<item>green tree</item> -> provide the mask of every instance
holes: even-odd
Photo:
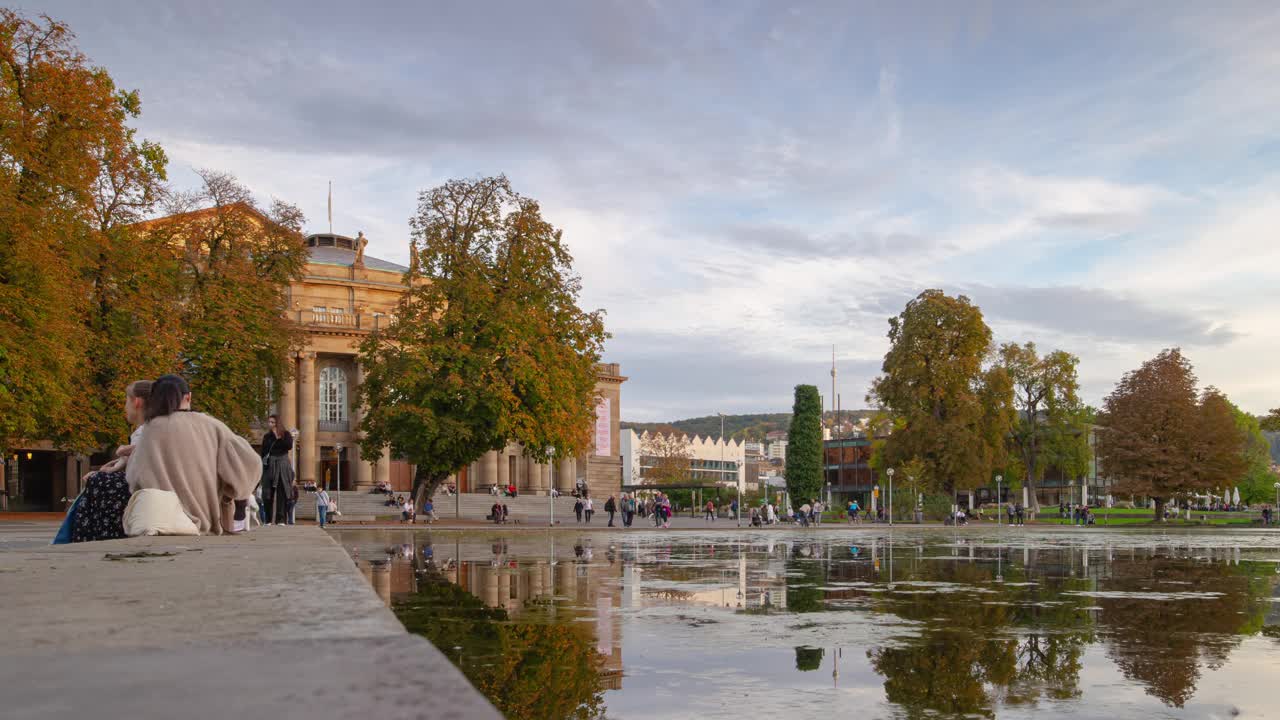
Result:
[[[999,363],[1007,372],[1012,385],[1016,418],[1013,422],[1010,443],[1021,459],[1025,484],[1028,488],[1030,509],[1033,514],[1039,510],[1036,488],[1047,466],[1054,460],[1071,462],[1072,468],[1058,467],[1071,477],[1078,477],[1081,471],[1080,456],[1088,457],[1087,429],[1080,423],[1081,404],[1078,396],[1077,357],[1059,349],[1041,357],[1034,343],[1029,342],[1023,345],[1008,342],[999,349]]]
[[[1237,483],[1243,502],[1251,505],[1271,501],[1274,496],[1274,483],[1280,480],[1270,469],[1271,451],[1270,443],[1263,433],[1257,418],[1232,405],[1233,414],[1237,428],[1245,439],[1243,452],[1245,469]]]
[[[1280,408],[1275,408],[1270,410],[1268,414],[1258,419],[1261,430],[1269,432],[1280,432]]]
[[[372,455],[387,445],[416,466],[415,494],[431,494],[447,476],[509,441],[520,442],[528,451],[572,458],[589,447],[591,422],[594,417],[596,369],[606,337],[602,311],[586,312],[577,306],[580,284],[560,231],[543,219],[537,201],[515,194],[505,176],[454,181],[420,194],[418,211],[411,221],[413,240],[407,286],[389,327],[370,336],[361,346],[360,359],[367,373],[359,397],[367,409],[360,428],[366,434],[361,447]]]
[[[91,320],[100,256],[122,250],[119,239],[103,235],[103,228],[117,225],[130,202],[148,207],[163,176],[164,156],[155,145],[137,141],[128,123],[140,113],[138,94],[119,90],[106,70],[92,66],[75,45],[70,28],[45,16],[33,21],[10,9],[0,9],[0,142],[0,444],[16,438],[51,437],[60,444],[86,448],[93,443],[93,418],[79,397],[84,387],[95,387],[98,367],[86,353],[104,340]],[[111,408],[118,415],[119,396]]]
[[[823,450],[821,419],[821,402],[817,387],[812,385],[796,385],[794,393],[793,411],[788,437],[785,472],[787,488],[793,507],[797,509],[811,499],[819,497],[823,484],[822,454]]]
[[[896,467],[915,457],[923,463],[922,483],[927,490],[952,493],[959,488],[974,488],[986,484],[996,468],[1004,467],[1006,438],[1013,416],[1010,377],[1000,368],[983,368],[991,352],[991,333],[979,309],[963,296],[953,298],[938,290],[927,290],[911,301],[899,316],[890,319],[890,348],[885,357],[881,376],[874,381],[868,398],[892,419],[893,431],[884,445],[884,462]]]

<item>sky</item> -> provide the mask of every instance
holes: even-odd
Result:
[[[1280,406],[1280,337],[1275,316],[1280,302],[1280,43],[1280,4],[1272,2],[1046,3],[975,1],[871,3],[695,2],[239,2],[45,0],[18,4],[70,24],[84,53],[144,100],[139,133],[166,147],[175,185],[192,187],[197,167],[231,172],[263,198],[278,197],[303,207],[312,232],[327,231],[326,192],[333,181],[334,231],[369,236],[368,255],[405,263],[417,194],[448,179],[503,173],[563,231],[583,281],[582,306],[607,310],[606,360],[623,365],[623,419],[655,421],[712,414],[789,411],[795,384],[813,383],[827,396],[834,344],[842,407],[860,408],[887,348],[887,320],[927,287],[967,296],[980,306],[997,342],[1027,342],[1077,354],[1083,399],[1097,405],[1124,373],[1168,347],[1181,346],[1200,378],[1254,413]]]

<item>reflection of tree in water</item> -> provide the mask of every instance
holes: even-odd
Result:
[[[602,659],[587,628],[578,623],[524,622],[526,618],[537,615],[536,610],[522,614],[521,621],[511,621],[505,610],[486,607],[482,601],[437,574],[424,576],[417,592],[397,603],[393,610],[409,631],[423,636],[451,657],[468,679],[510,720],[585,720],[604,717]]]
[[[1202,663],[1213,669],[1221,666],[1244,635],[1260,629],[1266,606],[1258,599],[1264,588],[1260,578],[1254,577],[1250,564],[1232,567],[1221,563],[1204,563],[1168,558],[1141,558],[1114,564],[1114,575],[1099,587],[1108,592],[1147,593],[1195,592],[1204,594],[1194,598],[1157,600],[1138,596],[1097,598],[1097,603],[1102,609],[1099,624],[1109,630],[1108,654],[1128,679],[1141,683],[1148,693],[1170,706],[1182,707],[1194,694]]]
[[[799,646],[795,648],[796,658],[795,662],[797,671],[812,671],[820,668],[824,655],[824,649],[805,646]]]
[[[1064,590],[1081,589],[1085,581],[1041,576],[1028,584],[1024,568],[1007,568],[1009,583],[994,583],[994,569],[987,563],[942,562],[905,566],[899,580],[943,582],[972,589],[966,592],[937,592],[909,586],[898,592],[886,593],[876,604],[877,609],[924,624],[919,637],[898,638],[895,643],[868,651],[873,668],[885,677],[886,697],[916,717],[936,713],[994,716],[994,703],[998,698],[1009,704],[1035,703],[1042,697],[1062,699],[1078,696],[1082,652],[1093,635],[1085,599],[1062,594]]]

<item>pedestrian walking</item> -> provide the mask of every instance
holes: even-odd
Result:
[[[705,503],[704,512],[704,521],[715,521],[715,506],[713,501],[709,500]]]
[[[593,500],[588,496],[584,501],[584,514],[585,522],[590,524],[593,513]]]
[[[804,503],[800,508],[798,518],[802,527],[807,527],[809,526],[812,509],[811,505],[808,503]]]
[[[584,504],[582,498],[575,499],[574,510],[576,518],[576,522],[580,524],[583,520]]]
[[[851,524],[859,522],[859,505],[856,499],[849,500],[848,507],[847,507],[849,523]]]
[[[820,525],[822,520],[822,516],[825,510],[825,505],[819,499],[813,503],[813,516],[815,525]]]
[[[609,518],[607,526],[612,528],[614,525],[614,518],[617,507],[614,496],[610,495],[605,504],[604,509],[606,513],[608,513]]]
[[[770,525],[778,523],[778,517],[776,513],[776,507],[771,503],[767,505],[768,523]]]

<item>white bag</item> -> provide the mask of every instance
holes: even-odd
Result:
[[[175,492],[149,488],[139,490],[133,494],[125,510],[123,520],[123,528],[127,536],[182,535],[200,535],[199,527],[187,514]]]

